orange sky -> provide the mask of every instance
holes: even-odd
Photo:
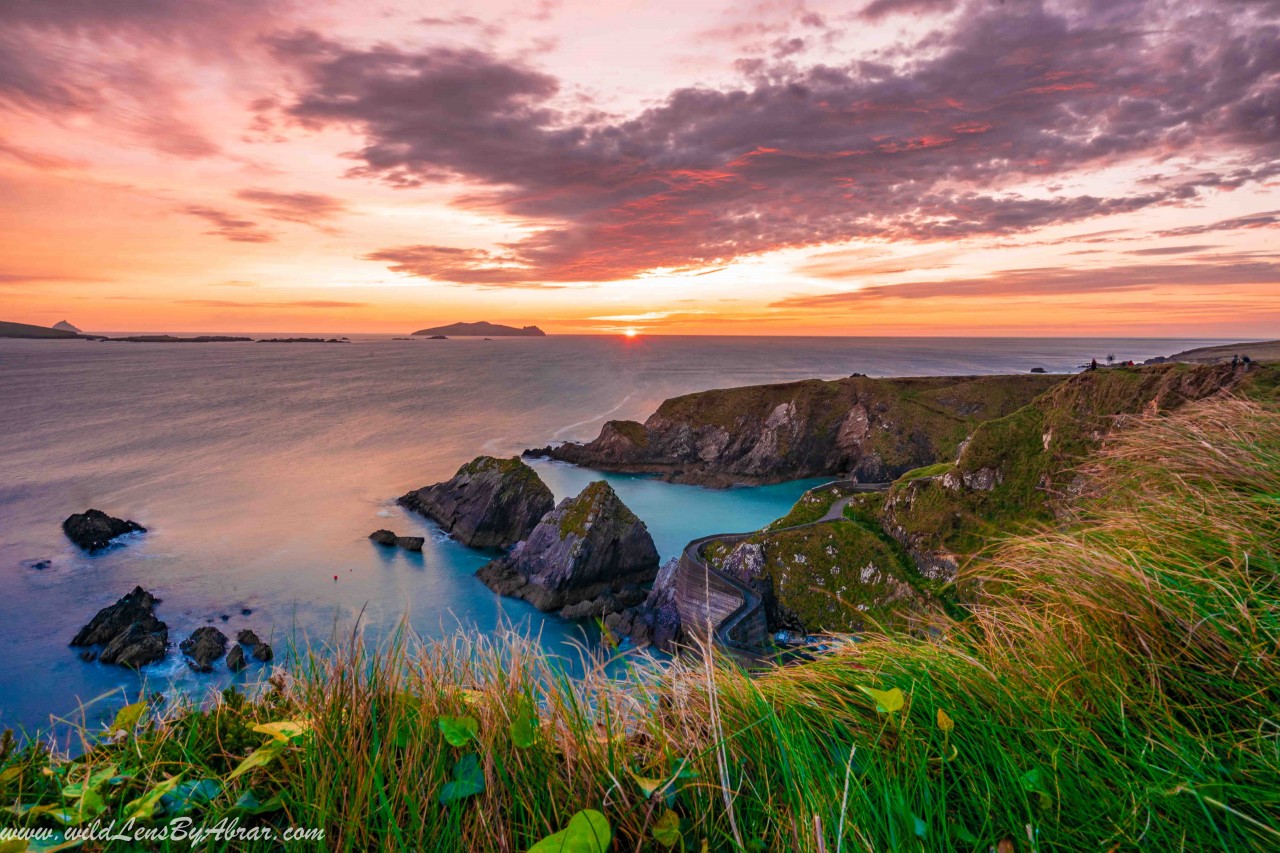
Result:
[[[406,332],[429,325],[479,318],[564,332],[720,334],[932,334],[1280,337],[1280,74],[1274,4],[1071,0],[810,2],[490,2],[449,5],[285,0],[64,0],[0,6],[0,319],[48,325],[66,318],[87,331]]]

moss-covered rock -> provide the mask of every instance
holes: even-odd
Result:
[[[645,596],[642,585],[654,580],[659,560],[655,544],[644,523],[622,501],[605,481],[596,481],[587,486],[578,496],[566,499],[544,516],[531,533],[508,554],[482,567],[477,574],[489,587],[502,594],[523,598],[544,611],[572,608],[566,616],[581,618],[595,616],[640,603]]]
[[[833,381],[814,380],[702,392],[666,400],[644,424],[628,421],[609,421],[595,441],[527,451],[604,470],[659,473],[673,480],[720,487],[741,483],[770,483],[809,476],[846,475],[864,482],[885,481],[911,469],[954,458],[958,447],[978,423],[1008,414],[1064,379],[1060,376],[1005,376],[875,379],[859,376]]]
[[[554,496],[534,470],[518,458],[503,459],[481,456],[462,466],[450,480],[410,492],[399,499],[400,504],[437,521],[444,530],[468,546],[492,548],[509,547],[529,535],[541,518],[554,508]]]
[[[821,523],[771,532],[764,531],[737,543],[711,543],[703,552],[715,567],[756,591],[764,602],[769,628],[808,631],[859,631],[875,626],[893,629],[904,628],[914,616],[930,606],[929,597],[913,584],[913,571],[893,541],[866,526],[847,520]]]
[[[953,464],[907,473],[891,487],[879,517],[884,528],[907,549],[921,571],[930,578],[945,581],[954,577],[959,562],[995,539],[1035,525],[1053,523],[1077,486],[1074,468],[1113,431],[1142,418],[1156,417],[1190,402],[1223,393],[1266,394],[1274,387],[1279,368],[1268,366],[1247,371],[1224,365],[1169,364],[1141,367],[1118,367],[1085,372],[1061,383],[1018,410],[978,426]]]

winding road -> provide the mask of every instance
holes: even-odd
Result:
[[[677,604],[685,629],[705,633],[710,624],[713,642],[738,653],[757,653],[768,633],[760,597],[746,585],[709,564],[702,553],[706,545],[714,540],[733,545],[758,534],[760,530],[741,533],[720,533],[699,538],[688,543],[681,556],[677,580],[678,591]],[[832,522],[844,520],[844,510],[857,494],[886,490],[890,483],[863,483],[843,479],[814,488],[819,489],[835,487],[851,490],[855,493],[838,498],[821,518],[811,522],[775,529],[770,532],[801,529]]]

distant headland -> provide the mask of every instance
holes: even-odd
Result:
[[[462,337],[470,336],[479,337],[539,337],[547,334],[536,326],[527,326],[520,328],[490,323],[486,321],[480,321],[472,323],[460,322],[448,325],[424,329],[414,332],[413,336],[427,336],[440,335]]]

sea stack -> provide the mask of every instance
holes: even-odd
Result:
[[[510,553],[482,567],[477,574],[494,592],[524,599],[544,611],[572,608],[566,616],[583,618],[633,605],[644,599],[643,585],[653,581],[658,567],[658,553],[647,527],[619,498],[606,481],[593,482],[576,497],[566,499],[540,521],[526,540],[519,543]]]
[[[97,658],[104,663],[112,663],[135,669],[163,658],[166,652],[168,636],[167,625],[154,616],[154,609],[159,600],[137,585],[134,590],[111,605],[100,610],[77,634],[70,644],[74,647],[104,646]]]
[[[450,480],[410,492],[399,499],[400,504],[437,521],[444,530],[466,545],[479,548],[506,548],[527,537],[542,517],[554,508],[554,495],[533,470],[519,458],[503,459],[481,455],[460,468]]]
[[[145,532],[146,528],[131,520],[124,520],[112,517],[96,509],[90,509],[85,512],[69,516],[62,524],[63,531],[71,541],[84,550],[91,552],[106,548],[116,538],[132,532]]]

